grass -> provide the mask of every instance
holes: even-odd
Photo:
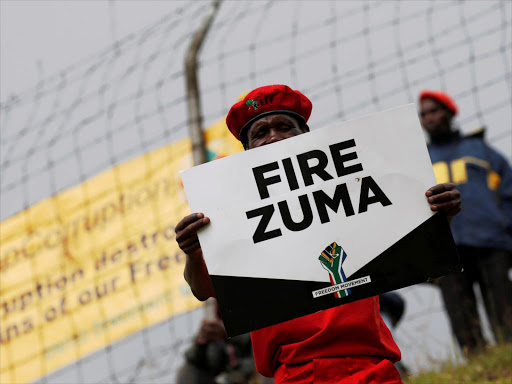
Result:
[[[512,384],[512,343],[489,347],[480,353],[469,357],[464,364],[447,363],[438,372],[428,371],[402,378],[406,384],[457,384],[461,383],[466,384],[484,384],[488,383],[499,384]]]

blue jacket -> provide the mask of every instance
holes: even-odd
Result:
[[[504,157],[485,143],[483,137],[483,129],[473,134],[463,137],[457,132],[450,140],[439,142],[432,142],[428,147],[438,184],[450,181],[456,184],[461,194],[462,204],[462,211],[452,220],[452,231],[455,241],[459,245],[494,248],[512,250],[512,169]]]

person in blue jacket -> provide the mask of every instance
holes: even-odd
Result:
[[[453,220],[451,226],[461,259],[464,272],[442,278],[439,282],[445,305],[453,331],[459,344],[464,351],[471,352],[483,346],[485,342],[482,333],[473,287],[473,282],[478,282],[482,295],[487,315],[495,338],[499,342],[512,340],[512,283],[511,279],[512,257],[512,168],[502,155],[484,142],[484,128],[465,136],[454,127],[453,120],[459,110],[451,97],[441,91],[422,91],[419,98],[421,124],[431,138],[428,148],[438,183],[451,181],[456,185],[460,192],[463,203],[461,212]]]

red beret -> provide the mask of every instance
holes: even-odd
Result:
[[[241,140],[242,132],[253,122],[259,118],[266,115],[278,113],[284,113],[293,115],[302,118],[306,123],[309,118],[312,110],[312,104],[310,100],[300,92],[285,85],[270,85],[257,88],[246,95],[244,99],[238,102],[232,106],[226,118],[226,123],[230,131],[236,139]]]
[[[431,98],[436,100],[441,103],[453,113],[453,115],[457,115],[458,111],[458,107],[452,98],[447,94],[441,91],[425,90],[420,93],[419,100],[420,102],[426,98]]]

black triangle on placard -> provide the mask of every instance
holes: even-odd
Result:
[[[331,283],[293,280],[257,278],[211,275],[220,310],[227,332],[230,337],[350,302],[400,288],[423,282],[462,270],[460,262],[446,216],[435,214],[347,279],[351,281],[361,277],[370,276],[371,282],[351,289],[351,294],[345,297],[337,298],[332,294],[314,298],[312,292],[330,286]]]

